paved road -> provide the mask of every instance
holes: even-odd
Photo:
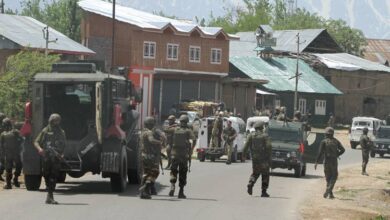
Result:
[[[110,185],[107,179],[102,179],[98,176],[88,175],[80,179],[74,179],[68,178],[66,184],[59,184],[55,197],[61,204],[57,206],[51,206],[43,204],[46,194],[45,192],[28,192],[23,189],[0,192],[0,219],[53,219],[57,220],[84,219],[113,219],[155,220],[194,219],[211,220],[220,219],[224,220],[237,219],[299,219],[299,203],[303,200],[307,187],[323,187],[323,185],[318,186],[317,180],[323,176],[322,167],[315,172],[311,163],[308,167],[308,175],[304,178],[293,178],[292,171],[280,170],[275,170],[271,178],[271,185],[269,191],[271,198],[260,198],[260,180],[254,188],[254,196],[249,196],[246,192],[246,186],[251,170],[251,162],[233,164],[229,166],[225,165],[222,161],[213,163],[209,162],[202,163],[194,161],[192,171],[189,175],[189,183],[186,189],[188,200],[181,200],[167,196],[169,189],[169,175],[165,174],[158,179],[160,183],[158,186],[159,196],[155,196],[151,201],[139,200],[136,186],[129,186],[127,192],[120,194],[114,194],[110,192]],[[340,163],[341,167],[358,163],[360,159],[360,151],[354,150],[347,150]]]

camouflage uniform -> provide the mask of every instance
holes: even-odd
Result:
[[[223,125],[223,113],[220,113],[218,117],[215,120],[213,124],[212,132],[211,145],[212,148],[217,148],[221,147],[221,136]]]
[[[153,129],[154,125],[154,119],[149,117],[145,119],[145,128],[142,130],[140,139],[141,141],[142,163],[143,172],[142,185],[140,189],[141,192],[140,197],[144,199],[149,199],[151,198],[149,193],[156,194],[154,186],[155,181],[159,174],[159,165],[161,158],[160,156],[161,152],[161,141],[155,138],[156,135]],[[153,120],[153,125],[147,126],[147,120]]]
[[[251,150],[252,158],[252,169],[253,171],[250,177],[248,185],[248,193],[252,196],[252,189],[257,180],[261,173],[262,177],[262,197],[269,197],[267,191],[269,184],[270,173],[269,175],[272,157],[272,145],[270,140],[267,134],[263,133],[264,123],[262,122],[256,122],[254,126],[256,131],[249,134],[246,142],[244,148],[244,155],[246,155],[249,148]]]
[[[59,125],[61,118],[58,114],[52,114],[49,119],[49,125],[47,126],[40,132],[35,140],[34,145],[39,147],[44,150],[44,154],[42,162],[43,174],[48,192],[46,203],[49,204],[58,204],[55,200],[54,202],[53,193],[56,186],[57,180],[61,167],[61,161],[56,154],[62,155],[65,149],[66,143],[66,137],[64,132]],[[58,120],[57,124],[53,123]],[[52,148],[53,150],[48,149]]]
[[[334,199],[333,193],[333,189],[338,176],[338,157],[345,152],[344,148],[338,140],[333,137],[334,132],[333,128],[328,127],[326,130],[326,137],[320,144],[319,152],[317,157],[316,164],[321,161],[320,160],[324,155],[324,171],[326,179],[327,184],[326,191],[324,194],[324,198],[329,197]]]
[[[18,179],[21,173],[22,168],[21,155],[20,157],[21,151],[21,147],[22,139],[20,135],[18,130],[12,128],[12,125],[10,120],[6,118],[3,123],[5,130],[1,133],[0,138],[0,149],[2,157],[2,161],[4,161],[5,168],[6,172],[6,184],[3,189],[12,189],[11,183],[12,177],[12,170],[15,164],[14,180],[13,180],[15,187],[20,187]]]
[[[180,189],[178,197],[181,198],[187,198],[184,194],[184,188],[187,183],[187,179],[188,163],[191,156],[192,148],[190,141],[195,139],[192,129],[189,128],[187,124],[188,122],[188,116],[180,116],[180,126],[175,128],[170,129],[168,132],[173,134],[173,142],[171,155],[172,157],[172,163],[170,176],[171,188],[169,196],[174,196],[175,186],[179,174],[179,185]]]
[[[366,128],[364,128],[363,133],[360,138],[360,143],[362,150],[362,175],[368,175],[366,171],[366,169],[369,159],[369,154],[371,149],[373,145],[372,141],[370,139],[367,134],[368,133],[368,129]]]
[[[233,143],[237,135],[237,134],[234,128],[232,127],[226,127],[223,131],[223,137],[225,142],[226,152],[227,150],[228,159],[226,163],[229,164],[231,163],[231,160],[233,148]]]
[[[177,123],[175,121],[176,117],[172,115],[168,117],[169,125],[165,128],[164,129],[165,134],[166,132],[167,139],[167,147],[166,151],[167,153],[168,163],[165,169],[170,169],[171,165],[171,152],[173,140],[173,134],[168,132],[166,131],[168,131],[173,128],[177,127]]]
[[[294,117],[292,121],[295,122],[301,122],[302,120],[302,116],[300,111],[296,111],[294,115]]]

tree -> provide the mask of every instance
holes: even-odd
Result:
[[[76,41],[80,41],[80,33],[81,15],[81,11],[77,5],[78,0],[68,0],[64,1],[58,0],[54,0],[50,2],[46,2],[43,0],[24,0],[21,4],[22,8],[21,15],[28,16],[32,17],[46,24]]]
[[[10,117],[19,119],[23,119],[24,106],[25,102],[29,99],[28,94],[28,82],[39,72],[50,72],[52,64],[59,61],[59,55],[49,55],[46,57],[43,53],[36,51],[23,50],[15,55],[8,57],[6,65],[5,74],[0,77],[1,90],[0,91],[0,111],[3,112]]]

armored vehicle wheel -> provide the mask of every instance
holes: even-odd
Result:
[[[294,168],[294,176],[298,178],[301,177],[302,173],[302,166],[298,166]]]
[[[216,159],[214,155],[212,155],[211,157],[210,155],[210,160],[211,162],[215,162]]]
[[[66,172],[60,172],[57,178],[57,182],[60,183],[64,183],[66,179]]]
[[[137,150],[137,154],[135,158],[136,162],[136,167],[131,169],[128,169],[128,183],[131,184],[140,184],[142,179],[143,174],[143,170],[141,161],[140,159],[142,156],[141,148],[138,145]]]
[[[306,176],[306,164],[304,164],[303,168],[302,166],[301,176]]]
[[[380,153],[380,155],[379,153],[380,157],[384,158],[382,157],[384,157],[384,153]]]
[[[24,176],[26,188],[29,191],[35,191],[39,190],[39,188],[41,184],[41,179],[42,179],[40,175],[26,175]]]
[[[198,158],[200,162],[204,162],[206,158],[206,154],[202,152],[198,152]]]
[[[127,156],[125,147],[122,147],[120,164],[119,173],[111,174],[110,180],[111,184],[111,188],[113,192],[121,192],[125,191],[127,184]]]
[[[356,149],[356,148],[358,144],[354,142],[350,142],[351,147],[352,149]]]
[[[84,172],[80,172],[72,171],[73,172],[68,172],[68,175],[73,178],[78,178],[82,177],[85,173]]]
[[[371,151],[370,154],[370,155],[373,159],[375,156],[375,152]]]
[[[230,161],[235,163],[237,160],[238,156],[237,149],[237,145],[236,145],[233,150],[231,159],[232,160]]]

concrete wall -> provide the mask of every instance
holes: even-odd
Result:
[[[361,70],[351,72],[324,68],[322,68],[318,71],[323,75],[337,88],[345,94],[335,97],[335,112],[336,120],[345,123],[351,123],[352,118],[356,116],[371,116],[383,119],[390,113],[390,73],[376,72],[372,72]]]

